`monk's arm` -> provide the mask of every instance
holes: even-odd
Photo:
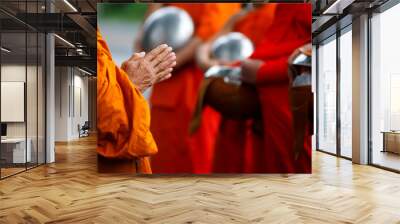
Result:
[[[211,44],[213,43],[215,39],[230,32],[233,32],[236,22],[246,15],[247,12],[245,11],[240,11],[227,20],[227,21],[218,32],[217,32],[205,43],[207,44]]]
[[[259,84],[263,84],[271,82],[288,82],[288,61],[291,54],[299,47],[311,41],[307,39],[302,40],[298,40],[287,43],[275,43],[274,46],[272,44],[263,46],[262,45],[254,52],[252,56],[255,59],[248,59],[251,60],[256,60],[261,62],[257,69],[256,74],[256,78],[255,83]],[[271,51],[275,52],[275,56],[271,58],[265,56]],[[271,49],[271,45],[272,46],[275,49]]]
[[[244,16],[247,12],[243,11],[240,11],[240,12],[234,15],[225,23],[223,27],[210,38],[199,47],[196,55],[196,59],[199,66],[204,70],[206,70],[212,66],[218,64],[218,61],[212,59],[211,56],[211,48],[212,44],[217,38],[226,34],[233,31],[235,26],[236,22]]]
[[[195,36],[191,38],[187,44],[176,53],[176,64],[175,68],[178,69],[184,65],[188,62],[192,61],[194,59],[196,52],[196,51],[201,44],[202,43],[201,39]]]
[[[111,55],[105,42],[98,32],[97,41],[97,75],[98,79],[97,94],[97,99],[98,111],[97,115],[98,145],[97,150],[99,154],[108,157],[125,158],[140,157],[152,155],[157,152],[157,148],[149,130],[150,122],[150,112],[146,101],[139,91],[134,87],[127,74],[112,61]]]
[[[262,85],[262,84],[271,83],[286,82],[289,80],[288,77],[288,56],[284,56],[282,57],[266,61],[262,64],[257,72],[256,83]]]

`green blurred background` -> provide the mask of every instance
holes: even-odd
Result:
[[[120,20],[127,21],[137,21],[142,19],[147,9],[147,4],[139,3],[123,3],[119,4],[111,3],[99,3],[98,6],[98,19],[101,20],[113,20],[122,21]]]
[[[97,17],[98,21],[98,27],[103,37],[106,41],[115,61],[119,66],[125,60],[129,58],[134,51],[134,42],[137,33],[143,22],[147,8],[147,4],[141,3],[97,3],[98,11]]]
[[[98,3],[97,17],[98,27],[110,50],[114,61],[117,65],[121,65],[126,60],[131,57],[132,53],[135,52],[134,43],[137,33],[143,23],[145,14],[149,4],[139,3]],[[146,99],[149,99],[151,92],[151,87],[143,94]]]

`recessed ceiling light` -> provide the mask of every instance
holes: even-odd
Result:
[[[73,48],[75,48],[75,45],[74,45],[70,42],[60,36],[56,34],[53,35],[62,41],[66,44]]]
[[[79,70],[84,73],[90,76],[92,76],[92,73],[89,72],[85,70],[78,67],[78,71]]]
[[[65,4],[67,4],[74,12],[78,12],[78,10],[67,0],[63,0]]]
[[[348,6],[352,4],[355,0],[336,0],[322,13],[323,15],[334,14],[341,14],[343,13],[343,9],[347,8]]]
[[[2,47],[0,48],[2,52],[3,51],[7,53],[10,53],[12,51],[6,48]]]

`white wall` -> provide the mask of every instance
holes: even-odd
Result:
[[[85,121],[88,121],[88,78],[81,72],[78,69],[70,67],[56,67],[56,76],[55,107],[55,141],[67,141],[79,138],[78,125],[83,125]]]
[[[88,121],[88,78],[80,75],[76,75],[76,73],[75,72],[74,78],[74,91],[73,93],[74,103],[72,125],[72,130],[71,134],[74,136],[78,137],[79,133],[77,128],[78,124],[83,125],[85,121]],[[76,72],[77,70],[74,71]]]
[[[25,68],[26,70],[25,65],[2,65],[1,68],[1,81],[18,81],[25,82],[25,72],[26,74]],[[7,137],[25,137],[25,123],[23,122],[18,122],[14,123],[7,123]],[[4,110],[7,108],[2,108],[0,109]]]
[[[68,122],[69,114],[69,95],[68,97],[70,80],[69,73],[69,68],[65,67],[56,67],[55,70],[55,128],[55,141],[68,141],[69,126]]]
[[[14,65],[10,64],[11,65],[1,65],[1,81],[11,81],[26,82],[25,78],[26,74],[26,69],[25,65],[21,65],[15,64]],[[27,106],[30,107],[29,111],[36,111],[37,104],[36,93],[36,80],[31,79],[29,75],[28,75],[28,79],[27,98]],[[12,122],[7,124],[7,137],[25,137],[25,122]],[[27,113],[27,118],[28,122],[35,121],[36,122],[37,117],[36,113]],[[28,66],[27,69],[28,74],[30,74],[36,73],[36,67],[32,66]],[[7,108],[0,108],[3,110],[7,110]],[[28,125],[28,128],[34,126],[32,125]],[[29,129],[27,133],[30,133]],[[36,125],[34,128],[36,129]]]
[[[15,64],[17,65],[2,65],[1,68],[1,81],[4,82],[14,82],[16,81],[25,83],[25,79],[26,69],[25,65],[21,65]],[[25,123],[23,122],[7,122],[7,137],[25,137]],[[6,108],[1,108],[2,111],[8,109]]]
[[[7,126],[7,138],[25,138],[26,135],[28,139],[30,139],[32,155],[32,161],[35,162],[38,157],[40,163],[44,163],[44,146],[45,148],[44,137],[45,132],[44,127],[45,123],[44,118],[44,75],[41,67],[28,65],[26,68],[25,64],[3,64],[1,67],[1,81],[23,82],[26,83],[26,107],[22,108],[24,114],[26,109],[27,120],[23,122],[6,122]],[[1,110],[7,110],[11,108],[1,108]],[[37,153],[40,155],[37,157]]]

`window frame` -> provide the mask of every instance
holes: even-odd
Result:
[[[336,30],[336,32],[329,36],[324,39],[320,40],[316,45],[316,65],[315,69],[316,79],[316,91],[320,90],[319,89],[320,83],[320,76],[319,71],[320,61],[319,48],[321,44],[325,44],[331,41],[336,41],[336,62],[335,60],[336,66],[336,149],[335,153],[330,152],[321,148],[320,149],[319,136],[319,118],[320,100],[318,96],[318,91],[316,97],[316,138],[316,150],[321,152],[349,160],[352,160],[352,158],[342,155],[341,150],[341,130],[340,107],[341,100],[340,97],[340,84],[341,78],[340,80],[341,75],[340,58],[340,40],[341,36],[347,33],[352,31],[352,22],[341,28]]]

